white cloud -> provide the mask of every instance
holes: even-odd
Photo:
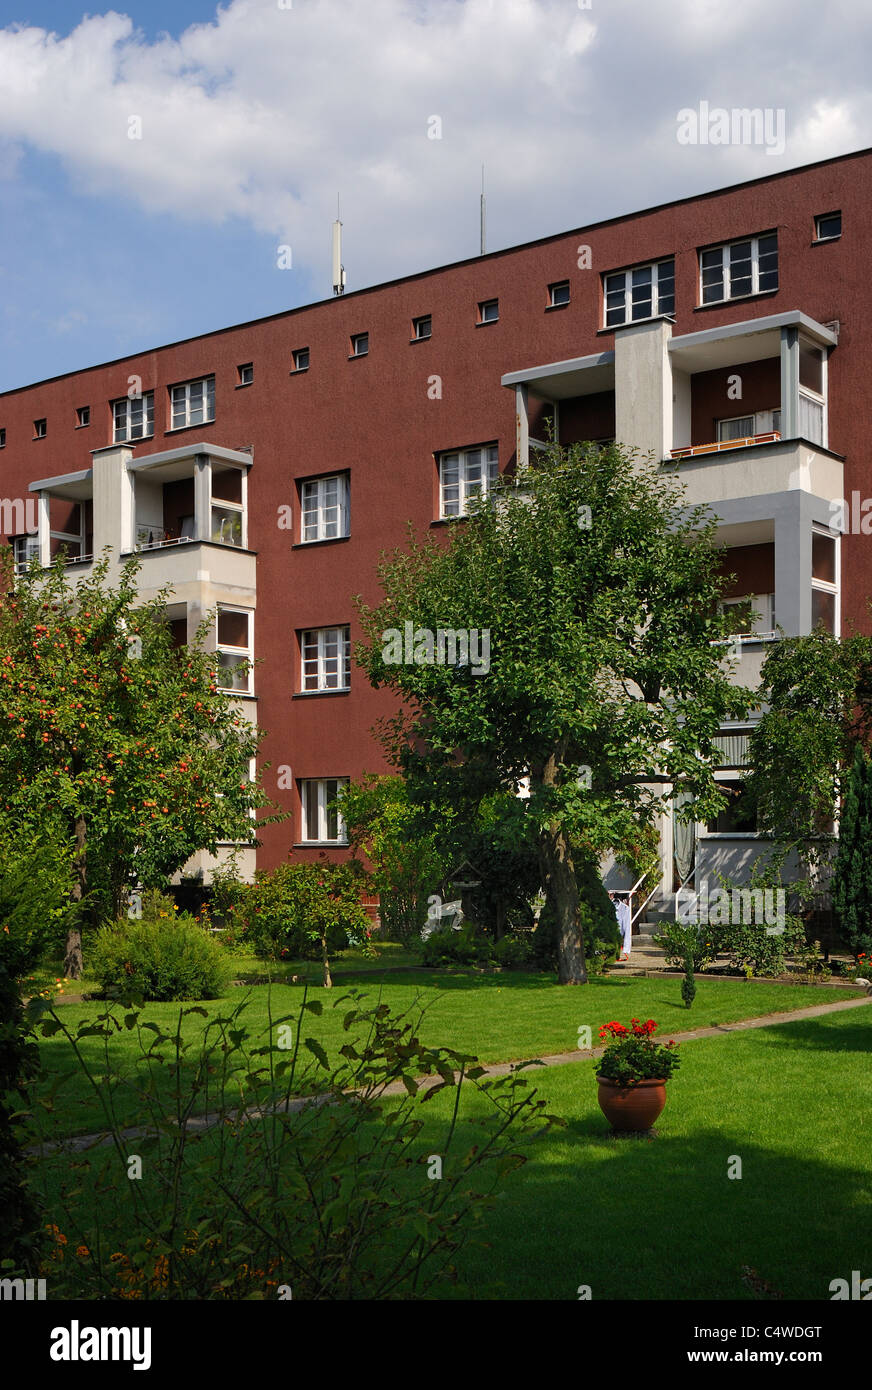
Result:
[[[664,0],[646,7],[633,0],[594,0],[589,11],[570,0],[297,0],[286,10],[274,0],[234,0],[210,22],[149,43],[126,16],[113,12],[84,19],[66,37],[19,25],[0,31],[0,177],[11,177],[22,145],[59,157],[76,190],[130,201],[145,211],[214,223],[234,217],[293,249],[295,263],[326,269],[336,192],[341,190],[350,287],[476,252],[479,164],[486,162],[492,244],[507,244],[697,190],[701,163],[675,141],[675,111],[704,97],[716,104],[787,106],[789,141],[784,161],[766,160],[754,149],[707,152],[705,187],[761,174],[868,142],[872,113],[857,48],[865,22],[864,0],[844,0],[838,44],[823,9],[811,0],[740,0]],[[428,117],[442,118],[442,140],[427,139]],[[128,139],[132,117],[140,119],[142,139]]]

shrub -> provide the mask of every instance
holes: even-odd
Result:
[[[643,1023],[634,1018],[629,1029],[615,1020],[606,1024],[599,1030],[599,1038],[607,1040],[605,1052],[593,1062],[597,1076],[628,1085],[647,1079],[668,1079],[680,1065],[680,1059],[676,1051],[677,1045],[671,1040],[665,1044],[655,1043],[653,1037],[657,1024],[652,1018]]]
[[[693,954],[689,947],[685,959],[685,973],[681,988],[682,998],[687,1008],[691,1008],[696,992],[696,985],[694,975],[694,969]]]
[[[68,902],[68,860],[48,846],[36,844],[16,856],[7,852],[0,857],[0,964],[14,980],[35,967],[52,946],[60,943],[72,917]]]
[[[670,965],[685,968],[688,954],[691,958],[693,971],[699,973],[716,958],[721,949],[722,927],[706,923],[689,923],[667,922],[661,924],[659,932],[652,937],[654,943],[662,949]]]
[[[723,928],[723,950],[728,954],[731,964],[749,977],[760,975],[776,976],[784,972],[786,956],[805,946],[804,925],[796,918],[788,916],[785,921],[783,931],[776,934],[768,935],[764,924],[755,922],[731,925]]]
[[[508,969],[522,968],[531,962],[533,955],[533,943],[530,937],[530,933],[519,932],[508,934],[495,944],[493,950],[493,956],[496,963]]]
[[[104,993],[157,1001],[198,1000],[220,997],[226,991],[232,972],[230,962],[224,950],[194,918],[171,909],[168,913],[121,920],[103,927],[97,934],[93,945],[92,969]]]
[[[490,940],[472,923],[466,922],[457,930],[450,928],[440,928],[430,934],[423,944],[423,965],[428,968],[453,964],[468,965],[487,962],[493,958],[494,948]]]

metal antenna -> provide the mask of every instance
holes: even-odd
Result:
[[[340,219],[340,198],[337,192],[337,217],[333,224],[332,260],[333,266],[333,293],[337,296],[344,294],[346,282],[346,273],[342,264],[341,245],[341,233],[342,223]]]

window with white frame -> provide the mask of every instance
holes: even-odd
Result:
[[[775,627],[774,593],[733,598],[721,600],[721,610],[731,618],[731,635],[749,638],[756,638],[773,635]]]
[[[13,547],[16,574],[23,574],[28,568],[32,556],[39,556],[40,551],[38,535],[23,535],[12,538],[11,543]]]
[[[347,625],[309,630],[304,630],[301,635],[302,678],[301,687],[303,692],[316,691],[347,690],[350,686],[350,629]]]
[[[345,824],[335,803],[342,788],[347,785],[348,778],[327,778],[323,779],[301,779],[302,823],[302,841],[316,843],[347,843],[347,837]]]
[[[759,434],[780,432],[781,418],[781,409],[772,409],[747,415],[722,419],[717,422],[717,442],[726,442],[746,438],[751,438]]]
[[[499,299],[493,299],[479,302],[478,309],[479,314],[478,323],[489,323],[498,321],[499,317]]]
[[[799,382],[798,427],[800,437],[814,444],[824,446],[826,442],[825,405],[825,358],[821,349],[801,340],[799,347]]]
[[[215,380],[212,376],[170,387],[171,407],[171,428],[176,429],[203,424],[214,420]]]
[[[352,335],[351,339],[351,357],[359,357],[367,355],[369,351],[369,332]]]
[[[428,339],[432,336],[432,318],[429,314],[412,319],[413,337],[415,340]]]
[[[219,470],[213,464],[211,490],[211,514],[210,539],[215,543],[237,546],[243,546],[243,523],[244,519],[243,490],[244,483],[242,471],[238,469]]]
[[[567,279],[566,281],[556,282],[549,285],[549,307],[558,307],[569,304],[570,300],[570,283]]]
[[[470,500],[475,495],[489,492],[499,475],[498,462],[498,445],[492,444],[468,449],[441,454],[439,458],[441,513],[442,518],[466,515]]]
[[[841,236],[842,226],[842,220],[841,211],[815,216],[815,237],[817,241],[835,240]]]
[[[125,397],[112,402],[113,420],[113,442],[117,443],[154,436],[154,392],[146,392],[134,398]]]
[[[301,543],[341,538],[349,535],[348,516],[348,474],[337,474],[304,482],[301,486]]]
[[[778,253],[776,232],[706,249],[700,252],[700,303],[707,304],[744,297],[778,289]]]
[[[604,275],[605,326],[610,327],[647,319],[660,315],[674,313],[674,257],[657,262]]]
[[[219,605],[216,618],[216,647],[217,661],[216,684],[225,691],[243,694],[252,694],[252,611]]]
[[[838,538],[822,528],[814,528],[812,534],[812,604],[811,623],[813,629],[822,624],[826,631],[838,636],[840,631],[839,598],[839,551]]]

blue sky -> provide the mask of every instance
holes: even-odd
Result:
[[[487,165],[489,250],[872,144],[872,99],[864,64],[872,46],[872,14],[865,0],[729,0],[419,0],[229,0],[220,8],[203,0],[141,0],[80,11],[74,0],[0,0],[0,390],[324,297],[330,293],[330,226],[341,189],[349,290],[477,253],[480,164]],[[784,148],[687,146],[676,139],[677,112],[700,103],[782,110],[787,134]],[[281,246],[292,247],[292,269],[278,268]]]

